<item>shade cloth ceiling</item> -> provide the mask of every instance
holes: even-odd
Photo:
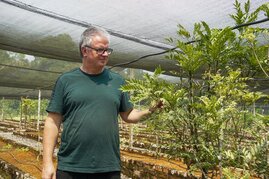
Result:
[[[208,23],[210,27],[219,28],[236,25],[229,15],[235,12],[233,4],[235,0],[157,0],[123,0],[57,0],[59,1],[49,0],[44,1],[38,0],[0,0],[0,49],[1,49],[49,58],[74,62],[80,62],[78,47],[80,35],[88,25],[94,25],[102,27],[108,30],[111,35],[111,46],[114,50],[109,62],[110,66],[134,60],[140,57],[150,54],[159,53],[173,47],[173,44],[170,44],[164,39],[169,37],[176,38],[177,26],[179,24],[183,25],[186,29],[192,31],[194,23],[204,21]],[[174,62],[165,59],[165,54],[145,58],[139,61],[123,66],[123,67],[143,69],[153,71],[159,64],[165,71],[175,70],[178,68]],[[9,83],[0,80],[0,86],[9,87],[38,88],[30,82],[23,85],[13,85],[17,82],[11,79]],[[269,0],[251,0],[251,10],[255,9]],[[269,28],[269,21],[255,26]],[[242,0],[238,0],[242,4],[247,1]]]

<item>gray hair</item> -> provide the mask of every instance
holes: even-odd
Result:
[[[79,44],[79,48],[80,56],[83,57],[83,55],[81,49],[83,47],[86,45],[87,45],[91,46],[92,38],[93,37],[97,35],[101,35],[106,37],[108,40],[109,42],[110,40],[110,36],[108,32],[104,29],[99,27],[93,26],[91,26],[87,28],[81,35],[80,41]]]

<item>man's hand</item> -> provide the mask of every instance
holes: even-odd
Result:
[[[120,112],[120,115],[122,119],[126,122],[131,123],[136,123],[142,120],[143,117],[144,119],[147,115],[151,114],[158,109],[162,109],[164,105],[163,101],[161,100],[159,100],[154,106],[149,109],[143,110],[131,109],[128,111],[124,112]]]
[[[163,109],[164,105],[164,102],[161,100],[159,100],[153,107],[149,108],[149,110],[152,114],[153,113],[158,109]]]
[[[56,179],[56,173],[53,163],[49,164],[43,165],[42,174],[42,179]]]

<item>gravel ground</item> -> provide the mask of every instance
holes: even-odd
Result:
[[[1,138],[9,140],[14,141],[19,144],[24,146],[27,147],[31,148],[37,151],[39,151],[42,147],[42,146],[41,142],[38,142],[35,140],[22,137],[22,136],[15,135],[14,136],[12,132],[4,132],[0,130],[0,136]],[[124,175],[121,175],[121,179],[132,179]],[[54,155],[56,156],[58,149],[55,149],[55,151]],[[1,175],[0,174],[0,179],[2,179]]]

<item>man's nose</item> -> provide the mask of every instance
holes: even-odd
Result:
[[[103,56],[108,56],[109,55],[107,51],[108,50],[105,50],[102,55]]]

